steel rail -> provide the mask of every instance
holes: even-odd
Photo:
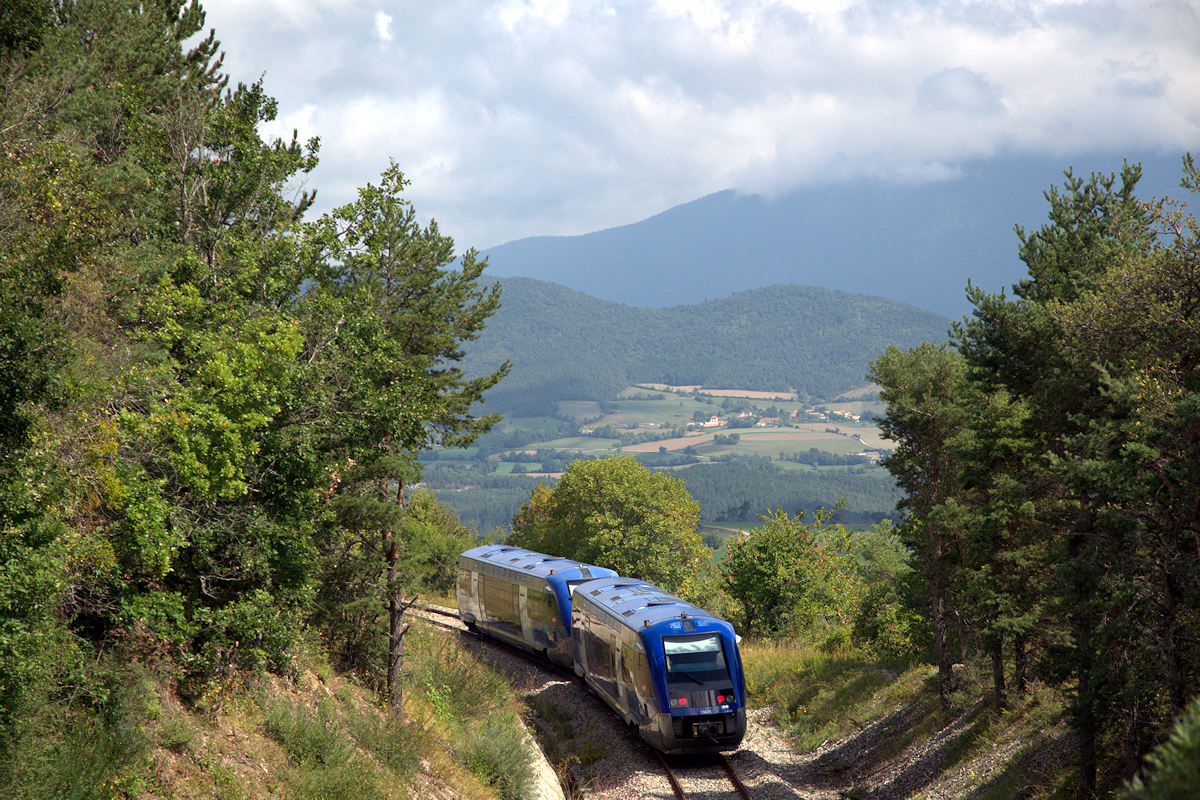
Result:
[[[659,763],[664,770],[670,783],[677,800],[687,800],[687,795],[683,789],[678,777],[661,752],[655,750],[654,753]]]
[[[752,800],[751,796],[747,788],[728,761],[724,754],[716,753],[717,757],[720,764],[727,774],[739,794],[743,800]]]

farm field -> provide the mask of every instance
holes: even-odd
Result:
[[[624,453],[638,457],[649,468],[670,470],[684,477],[702,507],[701,519],[719,526],[748,512],[750,525],[764,510],[781,506],[792,511],[849,500],[848,514],[868,525],[895,507],[890,494],[891,479],[884,469],[862,457],[865,451],[890,449],[876,427],[848,419],[812,420],[812,405],[764,392],[721,390],[721,396],[671,392],[650,383],[626,388],[616,399],[560,401],[555,417],[507,417],[496,430],[466,449],[431,452],[428,486],[443,492],[442,498],[480,531],[506,526],[537,481],[554,481],[576,458],[602,458]],[[752,415],[741,423],[749,425],[762,416],[778,416],[789,424],[776,427],[695,427],[713,416],[735,424],[742,410]],[[821,406],[827,413],[837,409],[869,418],[870,401],[854,397]],[[714,541],[723,539],[729,532],[708,531]],[[803,421],[789,419],[791,410],[799,412]]]
[[[777,458],[783,455],[806,451],[812,448],[832,453],[849,454],[861,452],[864,446],[862,442],[849,436],[805,429],[781,428],[758,429],[750,428],[710,433],[700,433],[683,437],[628,445],[621,449],[625,452],[636,453],[660,452],[660,447],[665,447],[668,452],[677,452],[691,446],[698,454],[707,456],[734,454],[767,456]],[[727,436],[734,434],[740,436],[737,444],[718,444],[714,441],[716,436]]]
[[[620,441],[616,439],[582,436],[575,436],[555,439],[543,442],[539,442],[526,445],[523,449],[527,451],[538,450],[560,450],[581,453],[600,453],[617,450]]]
[[[667,428],[685,425],[693,420],[695,411],[703,411],[709,414],[718,413],[720,407],[692,397],[665,395],[662,399],[622,398],[602,404],[597,401],[559,401],[558,410],[560,415],[593,427],[608,425],[633,426],[645,422],[655,423]]]
[[[699,390],[699,394],[717,397],[728,397],[761,400],[774,400],[797,401],[799,397],[793,392],[776,392],[736,389],[707,389],[700,386],[673,386],[666,384],[638,384],[636,388],[641,388],[683,394],[690,394]]]

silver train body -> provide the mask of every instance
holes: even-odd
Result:
[[[652,747],[669,754],[735,750],[745,734],[745,685],[736,634],[729,623],[644,581],[620,577],[611,570],[512,547],[491,545],[471,549],[460,555],[458,589],[459,614],[466,623],[489,635],[541,655],[574,672]]]

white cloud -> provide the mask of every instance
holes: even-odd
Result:
[[[389,15],[382,11],[377,11],[374,17],[374,23],[376,34],[380,41],[387,43],[392,41],[393,37],[391,29],[393,18]]]
[[[917,102],[916,107],[919,112],[940,112],[987,116],[999,112],[1003,109],[999,91],[988,82],[984,76],[965,68],[957,67],[939,71],[922,79],[917,89]]]
[[[1061,153],[1082,149],[1186,149],[1198,140],[1200,124],[1200,12],[1186,0],[1145,5],[1137,0],[1035,0],[919,2],[915,0],[615,0],[583,3],[564,0],[443,0],[432,4],[406,0],[272,0],[259,4],[208,0],[209,19],[229,52],[227,64],[238,80],[266,72],[266,88],[280,99],[283,130],[322,136],[322,164],[314,178],[325,204],[347,202],[355,186],[374,180],[392,156],[412,179],[410,194],[419,211],[432,215],[462,243],[486,246],[527,234],[583,232],[636,219],[724,187],[773,193],[804,184],[867,177],[915,180],[945,177],[966,160],[1004,153]],[[390,46],[364,48],[364,29]]]

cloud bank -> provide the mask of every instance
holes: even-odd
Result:
[[[1197,150],[1200,133],[1200,10],[1188,0],[999,0],[972,2],[897,0],[717,0],[360,2],[356,0],[207,0],[208,21],[227,50],[226,66],[239,81],[265,76],[266,90],[280,99],[280,115],[267,134],[322,138],[322,164],[312,179],[323,208],[346,202],[394,158],[412,181],[410,199],[463,246],[485,247],[526,235],[579,233],[634,221],[678,203],[726,188],[769,194],[804,186],[860,179],[921,181],[952,175],[966,161],[1000,155]]]

